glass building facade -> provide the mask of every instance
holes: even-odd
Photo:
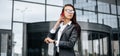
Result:
[[[0,3],[0,44],[0,55],[3,56],[46,56],[50,54],[48,53],[47,53],[49,46],[42,42],[44,38],[41,37],[46,37],[46,36],[48,32],[51,28],[50,24],[49,24],[46,22],[56,21],[59,17],[63,6],[68,3],[74,5],[74,6],[76,9],[77,17],[77,21],[82,22],[89,23],[85,25],[85,26],[89,24],[96,24],[99,26],[96,26],[102,29],[102,26],[99,25],[107,26],[102,30],[96,29],[96,27],[95,26],[91,26],[87,27],[81,26],[83,27],[82,30],[80,46],[78,48],[76,44],[75,47],[76,45],[75,52],[76,50],[76,55],[91,56],[120,56],[119,53],[120,55],[120,1],[118,0],[1,0]],[[36,30],[33,29],[34,28],[30,26],[35,24],[35,27],[36,28],[39,28],[39,32]],[[44,25],[44,24],[49,25],[45,28],[46,30],[38,27],[45,27]],[[3,31],[4,30],[10,30],[10,33]],[[44,26],[42,26],[37,23],[45,23],[42,25]],[[1,44],[6,43],[5,48],[2,47],[5,47]],[[2,41],[7,39],[11,39],[7,41]],[[94,29],[89,30],[91,27]],[[105,30],[104,29],[106,28],[109,31]],[[85,28],[90,28],[88,29],[83,29]],[[81,22],[80,25],[83,25]],[[36,38],[34,37],[38,37],[38,39]],[[6,49],[8,46],[8,50]],[[32,31],[32,28],[33,30],[35,31]],[[36,44],[36,45],[33,44],[37,43]],[[79,45],[79,40],[78,43]],[[9,43],[8,45],[6,44]],[[80,50],[79,52],[77,51]],[[5,32],[7,33],[4,33]]]

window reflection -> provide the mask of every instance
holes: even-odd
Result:
[[[73,4],[73,0],[47,0],[47,4],[55,5],[60,6],[64,6],[66,4]]]
[[[112,4],[111,5],[111,12],[112,14],[116,14],[116,5]]]
[[[83,20],[82,15],[82,11],[80,10],[76,10],[76,17],[77,21],[82,21]]]
[[[103,54],[103,49],[105,49],[101,47],[103,47],[103,39],[101,37],[99,41],[100,41],[100,55],[102,56]]]
[[[119,54],[119,42],[117,41],[112,41],[114,49],[113,47],[113,50],[114,56],[118,56]]]
[[[120,26],[120,16],[118,17],[119,19],[119,28]]]
[[[100,45],[98,41],[99,40],[93,40],[93,56],[98,56],[99,54],[99,49]]]
[[[25,1],[35,2],[40,3],[45,3],[45,0],[22,0]]]
[[[65,5],[66,4],[72,4],[73,6],[73,1],[75,0],[63,0],[63,4]]]
[[[117,28],[117,17],[112,15],[102,14],[98,14],[99,16],[99,23],[111,26],[113,28]],[[111,22],[112,22],[112,23],[111,24]]]
[[[85,10],[85,17],[87,17],[87,21],[97,23],[97,17],[95,13],[93,12],[86,12]]]
[[[113,54],[114,56],[118,56],[119,54],[119,41],[118,34],[120,33],[113,33],[112,44],[113,50]]]
[[[82,56],[85,55],[89,54],[91,51],[91,47],[90,49],[91,46],[88,47],[89,42],[88,41],[88,35],[87,31],[82,31],[81,34],[82,46],[82,51],[83,49],[82,54],[83,52]]]
[[[116,6],[118,7],[118,15],[120,15],[120,6]]]
[[[8,52],[7,54],[8,49],[7,45],[8,47],[8,40],[7,42],[8,38],[8,35],[9,37],[8,33],[1,33],[0,36],[0,46],[1,44],[0,49],[0,56],[7,56]]]
[[[81,21],[88,22],[98,23],[97,22],[97,18],[96,20],[97,17],[95,13],[94,12],[90,12],[84,11],[85,12],[77,11],[77,17],[79,17],[78,19]],[[80,12],[84,14],[82,16],[80,13]],[[79,15],[80,15],[81,16],[79,16]]]
[[[85,4],[87,4],[83,6],[84,9],[89,10],[95,11],[96,1],[94,0],[88,0],[88,3],[87,0]]]
[[[30,3],[18,2],[16,0],[15,4],[15,8],[14,17],[14,21],[18,21],[27,22],[35,22],[46,21],[44,20],[45,18],[45,5],[34,4]]]
[[[109,5],[110,4],[102,2],[98,2],[98,11],[101,12],[110,13],[109,8],[110,10]]]
[[[22,47],[23,43],[23,24],[21,23],[14,23],[13,26],[13,40],[14,44],[13,51],[13,55],[14,55],[17,56],[15,55],[21,56],[22,54],[22,49],[23,45]]]
[[[107,40],[109,39],[106,39],[110,37],[107,36],[103,38],[103,49],[104,47],[103,51],[104,53],[102,54],[107,55],[108,50],[107,52],[108,49],[108,45],[107,43],[108,41]]]
[[[74,4],[75,6],[75,8],[77,8],[89,10],[95,11],[95,9],[96,1],[90,0],[76,0]]]
[[[63,3],[66,1],[60,0],[47,0],[47,4],[58,5],[63,6]]]
[[[47,21],[57,21],[59,18],[62,10],[63,9],[59,7],[47,6]]]
[[[92,22],[97,23],[97,18],[96,20],[97,17],[95,13],[94,12],[90,12],[84,11],[84,16],[83,14],[81,21],[82,19],[86,22]]]
[[[0,29],[11,29],[11,20],[12,8],[12,2],[9,1],[11,0],[1,0],[0,3],[0,9],[1,7],[0,12]]]

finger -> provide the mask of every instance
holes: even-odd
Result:
[[[43,41],[46,42],[48,40],[46,39]]]
[[[48,38],[45,38],[44,42],[45,42],[50,38],[46,37]]]
[[[46,38],[45,43],[47,43],[48,45],[49,42]]]

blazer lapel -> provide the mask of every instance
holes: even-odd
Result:
[[[59,26],[56,31],[56,36],[55,40],[57,40],[58,36],[58,32],[60,28]]]
[[[67,25],[63,31],[61,36],[70,28],[72,27],[72,23],[71,25]]]

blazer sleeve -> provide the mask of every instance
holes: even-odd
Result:
[[[47,36],[48,37],[52,39],[54,39],[56,34],[57,33],[53,33],[49,32]]]
[[[72,31],[70,32],[72,32],[70,37],[68,41],[60,41],[59,43],[59,47],[62,48],[73,48],[75,44],[75,42],[76,42],[78,37],[77,34],[77,29],[76,31],[75,26]]]
[[[55,31],[55,33],[53,33],[49,32],[47,36],[48,37],[52,39],[54,39],[56,34],[57,34],[58,31],[60,27],[58,27]]]

